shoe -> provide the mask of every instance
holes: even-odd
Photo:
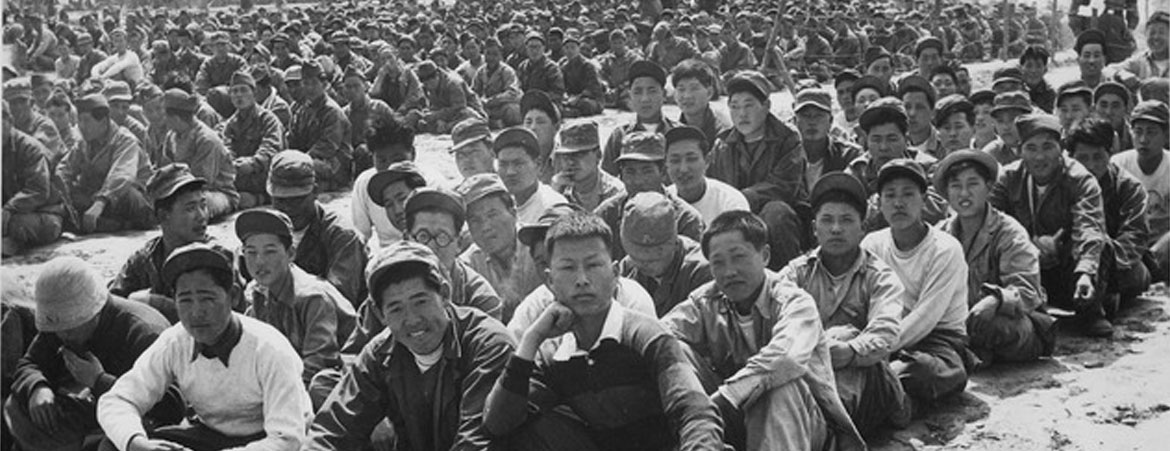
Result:
[[[1114,330],[1113,326],[1107,319],[1102,316],[1097,316],[1095,317],[1085,318],[1084,329],[1084,333],[1088,336],[1102,338],[1112,337]]]

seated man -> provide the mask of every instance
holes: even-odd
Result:
[[[709,226],[714,219],[725,211],[736,210],[750,210],[750,206],[744,194],[721,181],[707,176],[709,152],[708,140],[703,132],[693,126],[681,126],[672,129],[665,134],[666,148],[666,172],[673,184],[666,188],[667,193],[686,202],[698,212],[702,218],[704,226]]]
[[[267,186],[268,192],[273,200],[273,207],[290,217],[293,227],[293,245],[296,250],[295,264],[309,273],[325,279],[335,286],[353,305],[358,305],[367,295],[361,272],[367,258],[364,247],[355,231],[341,223],[341,218],[334,213],[326,210],[317,201],[317,181],[315,167],[316,161],[306,153],[294,150],[288,150],[277,154],[273,159]]]
[[[518,241],[516,208],[512,197],[498,176],[494,174],[479,174],[466,179],[456,188],[466,205],[467,228],[475,243],[458,257],[488,281],[503,302],[501,318],[505,322],[510,320],[513,310],[526,296],[543,283],[543,272],[538,271],[526,247]]]
[[[1147,245],[1153,258],[1150,267],[1154,281],[1166,281],[1170,274],[1170,153],[1167,149],[1170,133],[1166,129],[1170,123],[1170,109],[1163,101],[1149,100],[1136,104],[1130,120],[1134,136],[1135,148],[1124,151],[1111,157],[1111,162],[1129,173],[1140,181],[1148,194],[1149,201],[1146,213],[1150,230],[1150,236]]]
[[[933,122],[938,134],[940,155],[936,156],[941,159],[953,152],[965,149],[970,149],[975,132],[976,113],[974,104],[965,97],[959,94],[952,94],[939,99],[935,106]]]
[[[164,280],[174,286],[181,326],[167,328],[98,402],[97,417],[112,446],[122,450],[153,449],[219,449],[252,446],[265,449],[292,451],[300,449],[311,412],[310,401],[300,378],[303,369],[300,357],[279,331],[263,322],[232,312],[228,293],[232,288],[232,261],[207,245],[195,243],[178,249],[167,260],[162,272]],[[147,430],[141,415],[155,405],[172,385],[177,389],[199,421]]]
[[[722,431],[715,407],[705,395],[679,341],[652,318],[626,309],[613,300],[617,277],[610,255],[611,232],[602,220],[587,213],[577,211],[559,219],[547,233],[550,267],[547,281],[556,299],[527,330],[488,397],[483,426],[509,449],[643,450],[648,449],[721,449]],[[537,352],[546,340],[554,340],[556,349],[551,355]],[[557,408],[568,408],[574,417],[558,412]]]
[[[516,71],[509,65],[503,63],[503,53],[500,42],[494,38],[487,38],[483,44],[483,56],[484,64],[479,67],[471,84],[476,95],[483,98],[483,103],[489,125],[496,129],[518,125],[521,121],[520,108],[520,100],[522,93]]]
[[[539,175],[540,167],[540,153],[536,135],[531,130],[521,127],[512,127],[500,133],[493,143],[493,150],[496,155],[499,176],[515,200],[519,223],[535,222],[550,205],[566,202],[565,198],[548,185],[540,181]]]
[[[294,96],[297,100],[293,107],[293,116],[287,130],[287,147],[307,154],[312,158],[315,174],[322,191],[335,191],[349,186],[352,181],[351,163],[353,155],[350,140],[350,123],[342,108],[326,93],[326,79],[327,75],[315,61],[310,61],[300,67],[299,94]]]
[[[567,203],[553,205],[542,215],[537,223],[525,224],[520,227],[518,234],[520,242],[527,246],[534,262],[540,271],[547,271],[549,267],[548,255],[545,240],[548,230],[557,220],[574,212],[583,211],[578,205]],[[524,332],[541,314],[547,307],[555,302],[554,295],[547,284],[542,284],[526,297],[515,310],[511,319],[507,324],[509,330],[517,340],[523,337]],[[653,299],[639,283],[631,279],[619,276],[615,290],[614,301],[626,308],[650,316],[657,316]],[[556,349],[547,341],[541,350],[551,353]]]
[[[758,213],[768,225],[770,250],[769,266],[774,269],[781,268],[788,260],[800,254],[806,238],[807,223],[798,216],[796,208],[807,205],[808,187],[804,178],[808,163],[805,151],[800,145],[800,135],[770,112],[771,85],[761,73],[744,70],[727,82],[728,102],[735,127],[721,131],[709,156],[708,176],[722,181],[743,192],[753,211]]]
[[[667,77],[666,71],[656,63],[645,59],[640,59],[629,64],[625,71],[626,75],[622,82],[624,86],[618,87],[611,83],[610,90],[616,90],[622,96],[628,97],[628,108],[635,113],[633,121],[614,128],[607,139],[602,155],[601,168],[613,175],[620,175],[616,159],[622,155],[626,135],[634,132],[641,131],[664,134],[670,129],[679,125],[676,121],[665,115],[662,110],[665,101]]]
[[[13,376],[13,395],[4,402],[5,419],[15,441],[24,450],[80,449],[87,436],[101,435],[95,410],[95,400],[105,394],[120,376],[129,371],[139,357],[169,325],[161,315],[149,307],[110,293],[104,287],[101,275],[88,264],[74,257],[60,257],[46,263],[37,277],[35,292],[36,303],[35,318],[37,333],[27,351],[17,364]],[[170,396],[168,402],[146,415],[153,421],[174,422],[182,418],[183,411],[178,399]],[[11,346],[6,336],[5,346]]]
[[[863,449],[864,445],[841,402],[834,384],[829,342],[822,328],[816,302],[812,297],[766,269],[770,255],[767,227],[762,219],[749,212],[734,211],[721,214],[703,236],[702,249],[710,262],[714,280],[695,291],[662,319],[668,330],[689,346],[704,386],[722,412],[728,443],[745,450],[816,450],[835,442],[840,448]]]
[[[815,300],[826,335],[838,393],[851,418],[861,433],[868,436],[888,424],[902,428],[909,419],[910,411],[904,392],[887,359],[898,337],[902,312],[903,286],[891,269],[874,255],[859,246],[865,234],[862,226],[867,195],[863,184],[853,176],[839,172],[832,172],[821,177],[813,186],[811,195],[814,218],[813,229],[819,245],[816,249],[791,261],[779,273],[779,279],[789,281],[809,293]]]
[[[711,108],[711,100],[717,97],[716,77],[711,67],[704,61],[697,59],[689,59],[681,62],[672,69],[671,81],[674,86],[674,99],[681,111],[677,122],[701,130],[704,136],[703,149],[710,149],[714,144],[719,132],[734,127],[726,110]]]
[[[172,163],[161,168],[148,180],[146,190],[154,205],[154,218],[158,223],[161,234],[149,240],[129,257],[109,285],[110,293],[150,305],[157,310],[173,324],[179,321],[173,297],[174,287],[164,281],[161,276],[166,257],[177,248],[196,242],[208,243],[230,259],[234,252],[215,243],[213,239],[207,232],[208,208],[205,198],[205,180],[193,175],[185,163]],[[233,308],[242,311],[245,306],[242,301],[242,285],[237,278],[234,289],[229,292]]]
[[[999,138],[984,146],[982,151],[995,156],[1000,165],[1007,165],[1020,159],[1021,155],[1022,138],[1017,134],[1015,125],[1016,121],[1020,116],[1032,113],[1034,108],[1026,93],[1022,91],[1010,91],[997,94],[994,99],[991,114],[995,122],[995,128]],[[1058,99],[1058,106],[1062,101]],[[1064,97],[1063,93],[1060,98]]]
[[[240,198],[235,186],[235,167],[232,154],[225,146],[218,133],[194,117],[197,106],[197,98],[177,88],[173,88],[166,91],[163,102],[166,109],[166,122],[169,130],[162,150],[168,162],[186,163],[191,173],[206,180],[204,197],[209,218],[214,219],[227,215],[238,207]]]
[[[404,120],[407,125],[417,125],[416,129],[426,132],[444,134],[450,133],[455,124],[472,117],[483,117],[479,100],[464,81],[454,72],[437,66],[430,59],[419,63],[414,69],[424,89],[428,102],[427,109],[408,114]]]
[[[416,189],[410,187],[407,200],[402,205],[404,239],[422,244],[429,248],[437,255],[451,282],[450,301],[456,305],[476,308],[497,319],[502,315],[502,303],[496,292],[487,280],[458,257],[461,249],[458,240],[466,215],[461,196],[451,190],[435,187],[423,187]],[[386,326],[381,313],[371,298],[367,297],[358,308],[359,323],[342,349],[343,353],[356,354]],[[371,181],[371,186],[387,186],[382,195],[389,197],[398,187],[381,184],[382,172]],[[379,197],[374,197],[375,202],[388,202]],[[387,208],[387,214],[391,213],[391,208]]]
[[[569,118],[591,116],[602,113],[605,90],[601,80],[598,68],[581,53],[580,35],[576,33],[569,33],[564,40],[562,48],[565,57],[559,62],[559,70],[563,74],[564,94],[563,111],[564,117]]]
[[[342,108],[350,124],[350,141],[354,155],[354,169],[357,174],[373,165],[371,151],[367,143],[367,138],[378,127],[385,126],[391,122],[398,122],[393,111],[384,101],[371,97],[369,93],[369,87],[363,73],[350,66],[344,73],[340,89],[348,103]]]
[[[456,167],[463,178],[468,178],[477,174],[495,174],[495,155],[492,149],[493,141],[489,124],[485,119],[477,118],[470,118],[462,121],[454,126],[451,133],[452,145],[449,152],[454,158]]]
[[[618,264],[619,274],[636,281],[652,295],[657,317],[662,317],[689,294],[712,279],[710,270],[697,242],[687,237],[678,235],[676,218],[678,214],[674,203],[665,195],[651,191],[636,194],[626,202],[620,228],[620,239],[627,254]]]
[[[2,146],[3,158],[6,167],[3,173],[3,221],[2,225],[3,241],[2,250],[4,256],[17,255],[30,247],[50,243],[56,240],[62,233],[65,212],[58,191],[51,186],[52,171],[48,164],[48,150],[40,141],[14,127],[10,110],[5,106],[3,112]]]
[[[225,121],[222,132],[224,144],[234,158],[233,165],[236,174],[235,187],[240,196],[239,207],[244,209],[266,204],[271,202],[264,189],[272,156],[284,149],[284,127],[276,114],[257,103],[256,82],[248,72],[240,71],[233,75],[228,93],[235,109],[234,113]]]
[[[1086,86],[1083,82],[1077,80],[1063,84],[1059,89],[1056,104],[1056,113],[1063,129],[1070,129],[1075,123],[1088,117],[1094,112],[1093,99],[1094,91]]]
[[[311,425],[305,450],[360,450],[378,423],[386,418],[393,426],[399,442],[421,449],[486,449],[491,441],[483,424],[486,398],[513,349],[513,339],[504,326],[478,309],[454,305],[451,301],[451,282],[436,255],[425,246],[414,242],[400,241],[377,251],[366,271],[368,285],[387,327],[363,348],[354,365],[348,367],[339,384],[316,415]]]
[[[601,217],[612,230],[620,230],[620,225],[629,199],[638,193],[647,192],[665,193],[666,170],[665,165],[665,139],[661,134],[637,131],[627,134],[622,145],[621,154],[616,161],[618,165],[620,178],[626,187],[626,193],[608,200],[597,207],[593,212]],[[701,236],[704,224],[699,213],[687,203],[676,197],[668,196],[678,212],[676,219],[678,233],[697,241]],[[611,249],[616,259],[624,257],[625,253],[620,237],[616,237]]]
[[[596,121],[590,120],[567,126],[560,131],[560,142],[553,150],[553,157],[556,161],[555,166],[560,171],[552,179],[552,186],[571,202],[581,207],[587,211],[591,211],[607,200],[625,193],[625,186],[618,178],[600,169],[599,163],[601,156],[598,125]]]
[[[302,381],[308,386],[314,375],[324,369],[341,367],[340,347],[349,336],[354,328],[356,315],[354,307],[334,286],[296,266],[292,260],[296,250],[293,244],[291,220],[282,213],[266,209],[254,209],[242,213],[235,219],[235,232],[242,245],[241,252],[248,270],[255,277],[245,289],[244,296],[249,306],[245,314],[275,327],[286,336],[303,361]],[[320,406],[326,394],[312,393],[314,406]]]
[[[809,187],[824,174],[845,169],[862,154],[862,149],[848,139],[834,132],[832,112],[831,95],[827,90],[816,88],[805,88],[796,93],[794,110],[796,127],[800,134],[801,146],[805,151],[808,163],[805,173],[805,180]],[[856,126],[856,115],[852,122]],[[848,108],[853,109],[852,103]],[[845,93],[845,98],[850,97]]]
[[[894,353],[891,367],[900,380],[906,393],[919,402],[932,402],[944,396],[962,391],[967,384],[966,339],[966,324],[968,313],[967,268],[961,244],[952,236],[927,224],[922,216],[927,190],[926,173],[917,162],[907,159],[896,159],[885,164],[878,173],[877,190],[881,214],[886,217],[889,227],[869,234],[862,242],[862,248],[890,267],[903,285],[901,332],[889,350]]]
[[[974,150],[959,150],[950,154],[940,163],[934,176],[936,189],[947,194],[948,200],[955,213],[938,225],[939,229],[951,234],[963,244],[968,268],[968,299],[969,313],[967,324],[969,347],[986,367],[996,361],[1018,362],[1035,360],[1042,356],[1051,355],[1055,342],[1053,319],[1042,311],[1046,298],[1040,282],[1039,252],[1028,236],[1027,230],[1014,219],[987,203],[998,174],[999,167],[993,156]]]
[[[73,227],[84,233],[120,231],[129,228],[144,230],[153,226],[150,203],[143,192],[143,185],[152,173],[151,162],[135,137],[127,130],[113,123],[109,116],[109,108],[106,98],[100,94],[89,94],[75,102],[79,127],[84,143],[68,152],[55,169],[57,177],[63,182],[65,202],[80,215]]]
[[[875,231],[888,226],[885,216],[880,213],[880,205],[878,181],[881,168],[890,161],[903,158],[910,158],[906,134],[908,129],[906,111],[901,101],[894,98],[882,98],[868,105],[859,118],[859,122],[866,144],[866,154],[851,163],[849,172],[863,182],[871,194],[864,219],[866,231]],[[946,200],[931,187],[927,187],[924,198],[923,219],[929,224],[934,224],[947,216]]]
[[[1117,131],[1107,119],[1093,117],[1077,123],[1064,133],[1063,146],[1069,155],[1087,169],[1101,187],[1101,198],[1105,222],[1104,248],[1102,252],[1099,276],[1103,286],[1104,305],[1108,316],[1112,316],[1121,303],[1131,302],[1146,291],[1150,283],[1150,272],[1142,261],[1147,249],[1150,232],[1147,218],[1148,198],[1146,190],[1136,178],[1109,161],[1115,149]],[[1103,82],[1102,87],[1110,85]]]
[[[373,201],[370,185],[374,176],[399,164],[408,164],[419,176],[418,180],[426,183],[412,162],[415,156],[414,141],[414,131],[395,122],[374,127],[372,135],[368,137],[367,144],[373,159],[373,167],[361,172],[355,180],[351,199],[351,212],[354,229],[358,232],[362,242],[373,248],[375,239],[378,246],[383,247],[402,238],[402,222],[392,222],[392,218],[383,212],[381,206]]]
[[[1106,318],[1101,294],[1100,261],[1105,245],[1105,220],[1100,186],[1092,175],[1079,163],[1063,154],[1060,141],[1062,130],[1056,117],[1044,114],[1033,114],[1021,117],[1016,121],[1023,159],[1004,167],[991,193],[990,201],[993,206],[1018,220],[1029,233],[1032,241],[1040,251],[1041,280],[1051,306],[1075,311],[1083,332],[1094,337],[1112,336],[1113,326]]]

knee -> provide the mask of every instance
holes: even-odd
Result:
[[[63,221],[61,217],[50,213],[22,213],[11,216],[6,234],[21,243],[32,245],[46,244],[56,240],[62,234]]]

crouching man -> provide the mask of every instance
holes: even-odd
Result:
[[[476,308],[454,305],[451,301],[451,283],[438,257],[424,245],[409,241],[399,241],[378,251],[365,271],[373,300],[382,313],[386,328],[363,348],[354,365],[347,368],[339,384],[318,412],[311,426],[306,450],[360,450],[378,423],[385,419],[393,425],[401,449],[488,449],[490,442],[483,425],[485,400],[513,350],[513,339],[503,324]]]
[[[599,450],[722,449],[722,429],[715,407],[704,393],[679,341],[651,317],[627,309],[614,301],[617,277],[611,255],[612,232],[600,218],[577,211],[558,220],[546,234],[550,263],[546,282],[556,299],[524,333],[520,344],[488,398],[484,425],[509,449]],[[538,351],[547,339],[556,343],[552,355]],[[567,408],[574,418],[560,412],[559,408]]]
[[[309,397],[301,382],[302,366],[301,358],[280,331],[260,321],[232,312],[229,293],[233,285],[231,260],[206,244],[196,243],[174,250],[163,267],[163,276],[174,288],[180,324],[165,330],[134,364],[98,402],[97,417],[110,442],[120,451],[158,449],[223,449],[249,446],[256,449],[291,451],[300,449],[311,410]],[[141,413],[149,410],[174,384],[198,419],[179,425],[146,430]]]
[[[762,219],[747,211],[729,211],[717,217],[703,236],[702,249],[709,262],[714,281],[696,290],[662,319],[667,328],[693,350],[704,385],[713,392],[710,397],[720,409],[727,427],[727,441],[738,449],[755,450],[819,450],[834,442],[838,449],[865,449],[864,444],[842,404],[835,386],[828,338],[825,334],[815,300],[805,292],[766,269],[771,255],[767,227]]]

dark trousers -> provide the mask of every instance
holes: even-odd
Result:
[[[266,434],[262,433],[241,437],[231,437],[218,432],[200,423],[160,427],[148,433],[149,438],[164,440],[179,444],[194,451],[216,451],[242,447],[248,444],[265,438]],[[105,440],[98,451],[116,451],[116,447],[109,440]]]
[[[960,333],[954,331],[934,330],[919,342],[895,353],[891,367],[901,382],[906,394],[915,399],[929,402],[964,389],[968,380],[964,338]]]

